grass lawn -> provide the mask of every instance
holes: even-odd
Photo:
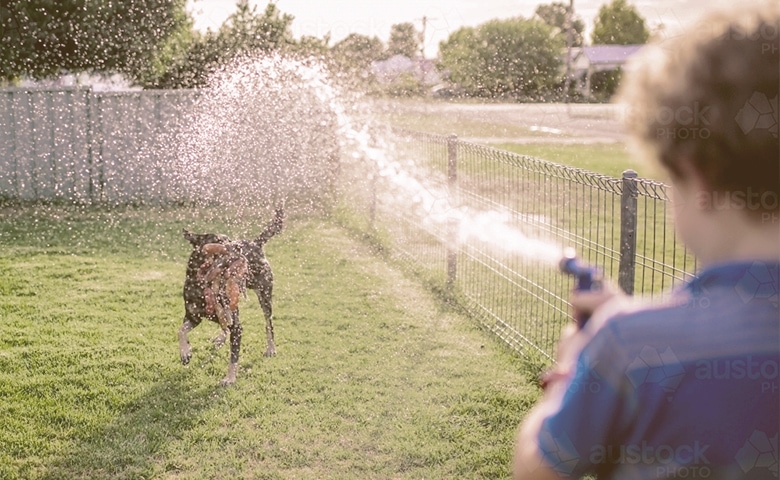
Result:
[[[442,135],[456,134],[461,137],[465,136],[482,138],[495,137],[499,138],[506,137],[546,137],[550,135],[519,126],[508,125],[503,123],[483,121],[465,118],[455,115],[443,115],[436,113],[415,112],[413,113],[392,111],[381,116],[385,121],[395,126],[410,130]]]
[[[526,144],[504,144],[491,145],[496,148],[534,157],[560,164],[574,167],[618,178],[622,177],[622,172],[628,169],[633,169],[646,178],[652,178],[652,170],[634,158],[623,143],[565,144],[530,143]]]
[[[291,218],[284,233],[270,242],[266,250],[275,270],[275,320],[278,357],[266,359],[262,313],[252,295],[241,304],[245,332],[238,383],[227,389],[217,385],[227,366],[228,349],[213,350],[209,341],[217,332],[216,324],[204,323],[191,334],[194,358],[186,368],[179,361],[175,336],[183,313],[181,289],[188,248],[180,233],[182,227],[246,236],[260,230],[264,221],[225,224],[214,212],[140,209],[108,210],[27,206],[0,210],[0,382],[0,479],[18,479],[415,478],[507,478],[515,429],[539,392],[527,383],[520,360],[465,317],[443,307],[432,294],[374,255],[370,248],[324,218]]]
[[[479,138],[481,142],[499,149],[534,157],[619,178],[626,169],[633,169],[645,178],[660,178],[658,168],[637,159],[624,143],[588,143],[586,139],[579,143],[571,135],[553,134],[514,125],[509,125],[497,121],[479,120],[458,115],[445,115],[435,112],[425,112],[424,103],[420,103],[414,112],[389,109],[380,116],[383,120],[392,125],[409,130],[441,135],[457,134],[460,138]],[[507,143],[508,138],[524,138],[523,143]]]

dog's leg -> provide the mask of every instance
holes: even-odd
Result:
[[[239,320],[238,311],[236,311],[233,321],[233,323],[230,327],[230,360],[227,375],[222,379],[221,383],[224,387],[235,383],[236,379],[240,351],[242,331],[242,327]]]
[[[219,348],[223,346],[230,332],[229,327],[233,325],[237,316],[237,308],[234,312],[227,307],[219,306],[218,315],[219,323],[221,330],[217,337],[213,341],[215,348]]]
[[[233,322],[232,312],[229,309],[222,305],[222,299],[219,299],[215,305],[216,314],[220,328],[220,332],[217,337],[213,339],[214,348],[220,348],[224,343],[227,337],[229,330],[229,326],[231,326]]]
[[[214,347],[218,349],[223,346],[228,336],[228,330],[220,330],[220,333],[212,340]]]
[[[272,302],[271,298],[272,294],[272,287],[269,285],[265,285],[255,291],[264,314],[266,322],[266,326],[267,348],[264,354],[267,357],[275,356],[276,352],[274,338]]]
[[[223,386],[227,386],[235,384],[237,372],[238,364],[236,363],[230,363],[228,366],[228,372],[226,376],[221,380],[220,384]]]
[[[193,322],[185,317],[184,321],[178,332],[178,337],[180,356],[183,365],[187,365],[191,358],[191,351],[188,337],[188,333],[197,326],[197,323]]]

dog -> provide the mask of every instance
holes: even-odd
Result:
[[[179,349],[182,364],[187,365],[192,358],[188,335],[205,318],[220,324],[221,332],[214,340],[215,346],[222,347],[229,334],[230,340],[230,357],[227,375],[221,381],[221,385],[230,385],[236,382],[242,334],[242,328],[238,313],[238,295],[247,289],[255,291],[265,318],[267,346],[264,356],[269,357],[277,355],[274,339],[272,302],[273,272],[264,251],[264,245],[273,237],[281,232],[285,221],[284,204],[276,208],[274,217],[256,239],[235,241],[224,235],[212,233],[192,233],[183,229],[183,237],[193,246],[187,266],[183,290],[185,309],[184,320],[178,332]]]

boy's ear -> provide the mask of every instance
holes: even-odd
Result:
[[[718,202],[722,202],[726,196],[720,195],[720,192],[715,192],[709,181],[705,177],[693,164],[693,162],[685,160],[679,163],[680,176],[674,176],[672,182],[675,189],[679,192],[678,199],[695,207],[695,209],[703,213],[712,212],[718,207],[723,208]]]
[[[705,177],[694,165],[693,161],[687,158],[683,158],[678,164],[679,174],[671,176],[673,183],[694,192],[706,193],[711,192],[712,189]]]

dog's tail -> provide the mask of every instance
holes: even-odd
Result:
[[[255,243],[262,245],[264,244],[274,236],[280,233],[283,228],[285,217],[284,200],[277,205],[273,219],[268,224],[260,235],[255,239]]]

